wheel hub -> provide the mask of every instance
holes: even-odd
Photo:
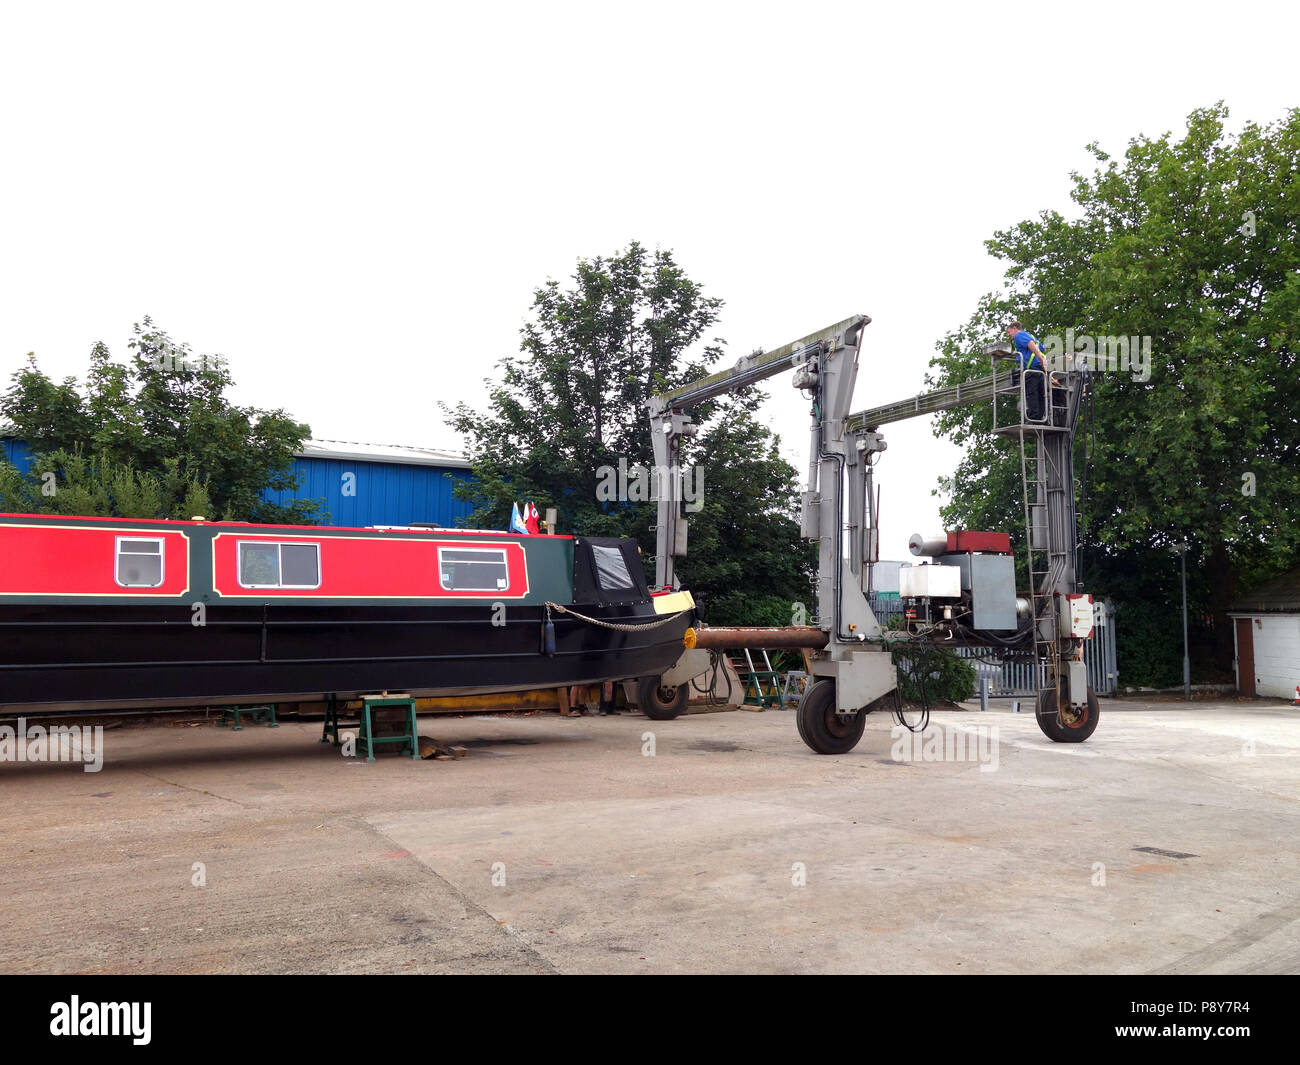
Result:
[[[824,715],[827,729],[837,736],[844,737],[849,734],[855,719],[855,715],[839,714],[834,708],[830,708]]]
[[[1063,726],[1074,728],[1081,727],[1087,720],[1088,716],[1087,707],[1077,708],[1067,706],[1060,709],[1060,716]]]

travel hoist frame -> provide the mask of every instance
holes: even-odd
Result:
[[[687,554],[687,520],[682,511],[681,444],[697,432],[689,411],[701,403],[792,370],[795,386],[807,393],[811,404],[809,480],[801,501],[801,536],[819,544],[813,625],[826,634],[825,646],[812,652],[812,680],[799,705],[800,736],[818,753],[846,753],[860,740],[867,708],[896,690],[897,676],[888,643],[868,601],[879,536],[873,488],[873,464],[886,447],[880,425],[988,400],[994,404],[995,432],[1017,438],[1021,449],[1034,657],[1046,665],[1051,683],[1039,691],[1036,709],[1040,726],[1049,737],[1062,743],[1085,738],[1097,724],[1096,700],[1086,682],[1080,639],[1061,635],[1062,596],[1080,591],[1075,578],[1078,540],[1074,504],[1072,443],[1085,374],[1073,368],[1056,372],[1053,389],[1045,378],[1045,421],[1028,424],[1018,412],[1014,424],[997,427],[997,397],[1018,391],[1022,412],[1027,375],[996,375],[996,357],[1009,357],[1004,348],[988,349],[995,356],[994,375],[851,415],[850,409],[868,315],[856,315],[778,348],[740,358],[734,366],[651,398],[647,403],[657,476],[656,589],[678,589],[676,561]],[[1065,424],[1055,426],[1054,400],[1064,395]]]

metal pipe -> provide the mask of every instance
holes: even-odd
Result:
[[[688,629],[685,638],[686,646],[704,649],[777,648],[805,648],[818,649],[826,647],[829,641],[829,634],[814,626],[789,626],[785,627],[703,627],[695,629]]]
[[[1185,701],[1190,701],[1190,667],[1188,633],[1188,616],[1186,570],[1186,555],[1188,548],[1187,542],[1183,541],[1180,548],[1182,593],[1183,651],[1183,672],[1184,694]]]
[[[927,537],[919,533],[914,533],[909,539],[909,549],[914,556],[922,556],[937,557],[947,553],[947,536],[942,534]]]

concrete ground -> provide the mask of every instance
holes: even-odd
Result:
[[[1300,711],[1281,704],[1146,705],[1105,701],[1096,736],[1083,746],[1050,744],[1029,713],[944,711],[933,716],[949,747],[891,736],[891,718],[873,714],[859,748],[845,757],[814,756],[797,738],[793,712],[695,714],[667,723],[631,715],[563,719],[557,715],[421,718],[421,733],[471,748],[461,761],[416,761],[390,754],[366,765],[318,743],[320,724],[290,723],[277,728],[124,727],[106,733],[107,762],[99,774],[66,764],[0,764],[0,970],[7,972],[564,972],[1297,972],[1300,956]]]

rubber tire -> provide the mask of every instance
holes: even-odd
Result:
[[[1035,716],[1041,730],[1051,741],[1063,743],[1078,743],[1086,741],[1096,729],[1099,719],[1099,704],[1094,691],[1090,686],[1087,691],[1088,712],[1086,717],[1082,723],[1072,726],[1062,722],[1056,708],[1057,694],[1055,689],[1049,689],[1039,692],[1035,707]]]
[[[637,681],[637,703],[644,716],[654,720],[671,720],[677,717],[686,709],[689,698],[689,684],[683,684],[670,688],[665,688],[661,686],[659,677],[643,677]],[[663,692],[671,692],[672,696],[669,700],[663,697]]]
[[[833,680],[824,678],[816,681],[806,689],[800,701],[796,713],[799,735],[810,749],[819,754],[835,755],[848,753],[857,745],[864,731],[866,715],[865,708],[846,720],[835,713],[835,685]]]

